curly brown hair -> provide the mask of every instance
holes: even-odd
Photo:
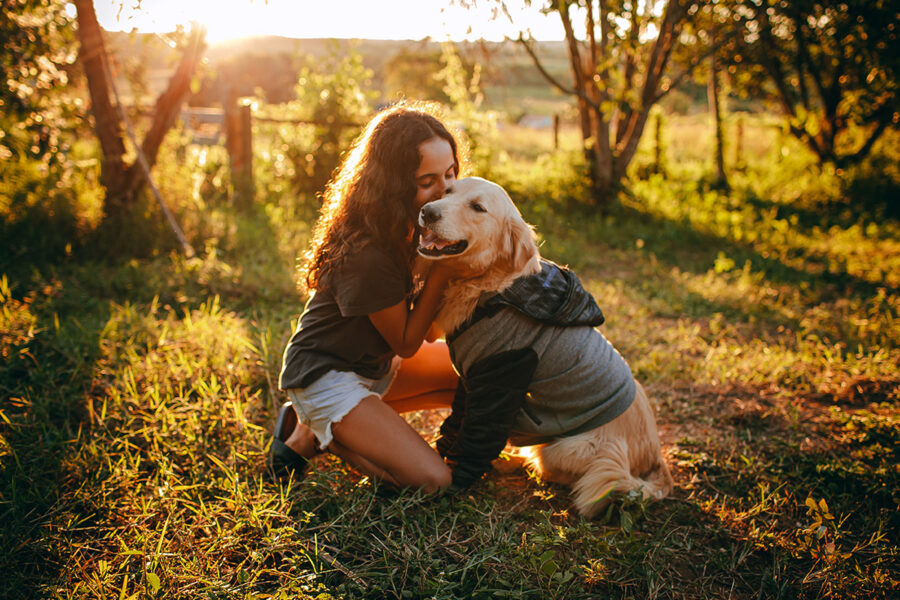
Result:
[[[414,175],[422,162],[418,147],[424,142],[439,136],[451,145],[458,176],[460,168],[457,142],[446,126],[435,115],[438,109],[430,104],[413,104],[401,103],[379,113],[370,120],[362,134],[355,140],[345,160],[326,188],[321,211],[313,232],[313,239],[300,272],[300,282],[309,290],[319,289],[325,285],[326,275],[342,263],[347,256],[358,250],[364,242],[372,241],[410,269],[415,250],[415,235],[411,240],[409,234],[417,219],[417,210],[414,204],[417,189]]]

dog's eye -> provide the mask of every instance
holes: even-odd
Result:
[[[470,207],[476,212],[482,213],[486,213],[487,211],[481,204],[476,201],[474,201],[470,203]]]

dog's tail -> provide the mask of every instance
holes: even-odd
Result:
[[[631,491],[639,491],[644,498],[661,499],[665,497],[672,491],[674,483],[667,465],[661,456],[648,472],[639,477],[632,476],[628,454],[628,444],[623,438],[606,442],[602,451],[593,458],[581,476],[573,484],[573,502],[579,513],[588,518],[596,516],[608,505],[614,494],[626,494]]]

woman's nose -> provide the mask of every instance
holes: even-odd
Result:
[[[452,185],[454,180],[442,179],[439,186],[438,190],[441,198],[447,194],[452,192]]]

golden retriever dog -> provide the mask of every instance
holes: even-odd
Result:
[[[446,334],[454,365],[461,378],[452,412],[442,426],[438,449],[452,467],[456,487],[468,486],[486,473],[507,442],[524,447],[528,465],[543,479],[572,487],[574,505],[580,514],[591,518],[608,504],[611,494],[639,490],[643,497],[661,499],[671,492],[674,483],[663,457],[653,412],[645,394],[620,355],[594,326],[604,320],[597,305],[571,271],[540,258],[532,228],[526,223],[505,191],[497,184],[475,177],[457,180],[444,198],[425,204],[420,213],[419,254],[426,259],[445,263],[454,272],[435,322]]]

